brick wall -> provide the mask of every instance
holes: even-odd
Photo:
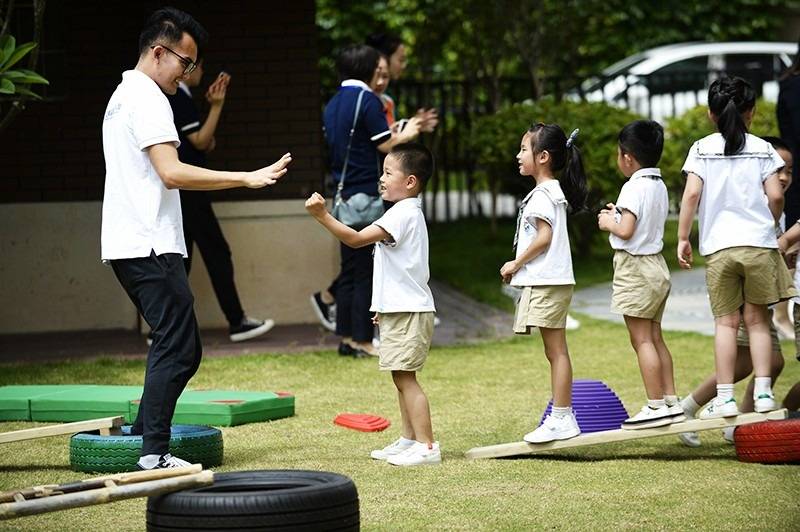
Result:
[[[204,88],[223,66],[233,77],[217,135],[217,149],[208,156],[209,167],[218,169],[251,170],[272,162],[288,150],[295,157],[289,173],[279,185],[261,190],[234,190],[215,193],[215,199],[242,199],[297,198],[319,189],[322,181],[320,94],[313,0],[283,1],[251,1],[229,0],[225,2],[170,2],[189,12],[206,27],[211,37],[205,60]],[[138,36],[146,16],[162,3],[150,2],[64,0],[47,4],[43,50],[64,50],[45,57],[52,75],[51,100],[30,105],[0,138],[0,203],[98,200],[102,198],[104,177],[101,128],[105,107],[123,72],[136,64]]]

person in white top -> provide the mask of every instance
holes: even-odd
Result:
[[[421,370],[427,357],[433,333],[434,303],[429,287],[428,236],[419,196],[433,173],[433,156],[425,146],[416,142],[395,145],[385,159],[379,183],[380,194],[384,201],[397,202],[382,217],[362,230],[358,231],[339,222],[327,211],[324,198],[316,192],[306,201],[305,207],[313,217],[345,245],[358,248],[375,244],[372,299],[370,311],[375,313],[373,320],[380,327],[379,368],[390,372],[397,391],[402,422],[401,437],[384,448],[371,453],[371,458],[402,466],[439,464],[441,460],[439,445],[433,438],[428,399],[416,378],[416,373]]]
[[[504,264],[499,272],[503,282],[522,288],[515,315],[514,332],[520,334],[530,334],[533,327],[539,327],[546,355],[550,364],[553,402],[552,411],[539,427],[524,436],[525,442],[540,443],[571,438],[578,435],[580,430],[571,407],[572,369],[565,334],[567,312],[575,284],[567,228],[567,208],[577,211],[584,207],[587,194],[586,179],[579,149],[573,144],[578,133],[576,128],[568,139],[561,127],[555,124],[537,123],[523,135],[517,157],[520,175],[532,177],[536,186],[520,205],[514,242],[515,259]]]
[[[637,120],[625,126],[618,136],[617,166],[628,179],[623,186],[616,204],[610,203],[598,215],[598,228],[610,232],[609,241],[615,251],[612,302],[612,310],[623,314],[632,345],[636,353],[647,396],[647,403],[640,411],[623,422],[623,429],[640,429],[665,425],[685,419],[675,391],[672,357],[662,336],[661,321],[671,286],[669,270],[662,255],[664,227],[668,211],[668,195],[658,164],[663,150],[664,134],[662,126],[655,121]]]
[[[754,407],[757,412],[765,412],[776,408],[771,381],[771,342],[767,306],[796,295],[788,270],[778,251],[775,224],[781,216],[784,198],[777,172],[785,164],[769,143],[747,133],[755,108],[755,94],[748,82],[740,78],[722,77],[712,83],[708,93],[709,116],[720,131],[693,143],[683,167],[686,180],[679,218],[677,255],[680,268],[689,269],[692,263],[692,247],[688,236],[699,205],[700,252],[706,259],[706,278],[712,310],[715,317],[715,361],[717,380],[717,396],[699,416],[709,418],[734,416],[740,413],[733,396],[737,330],[740,319],[740,307],[748,334],[755,377]]]
[[[193,298],[183,265],[186,254],[178,189],[211,190],[243,186],[258,188],[273,184],[286,173],[291,156],[286,154],[274,164],[253,172],[219,172],[180,163],[176,149],[180,141],[173,122],[173,115],[165,94],[173,94],[196,67],[198,48],[204,45],[207,34],[201,25],[187,13],[173,8],[161,8],[149,17],[139,39],[139,59],[134,69],[123,73],[122,81],[110,98],[103,120],[103,146],[106,168],[101,231],[101,259],[110,265],[123,288],[153,331],[153,342],[149,351],[141,404],[130,433],[143,435],[143,445],[138,466],[143,469],[178,467],[186,462],[169,454],[170,426],[177,399],[199,366],[202,351],[193,308]]]

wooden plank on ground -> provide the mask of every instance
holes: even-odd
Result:
[[[555,441],[541,444],[531,444],[523,441],[475,448],[469,450],[465,454],[468,459],[496,458],[523,455],[576,447],[594,445],[690,432],[718,429],[764,421],[786,419],[789,413],[785,408],[766,413],[748,413],[733,417],[706,420],[696,419],[655,428],[632,430],[621,429],[591,433],[579,436],[566,440]]]
[[[40,427],[15,431],[0,433],[0,443],[6,443],[53,436],[71,434],[84,431],[111,429],[117,429],[124,424],[124,418],[120,416],[111,417],[54,425]]]

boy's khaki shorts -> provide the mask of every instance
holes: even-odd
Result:
[[[651,255],[632,255],[625,251],[617,250],[613,258],[613,266],[614,270],[611,309],[614,313],[661,322],[666,303],[671,287],[670,274],[664,258],[660,253]]]
[[[773,352],[782,353],[778,334],[773,322],[773,310],[769,309],[768,313],[769,325],[772,343],[772,348]],[[740,321],[737,333],[737,346],[744,347],[749,347],[749,335],[746,329],[743,317],[740,316]],[[797,324],[795,321],[795,326],[797,329]]]
[[[745,246],[722,249],[706,257],[706,280],[713,316],[718,317],[728,315],[738,310],[746,302],[758,305],[768,305],[791,298],[797,294],[790,274],[778,250],[774,249]]]
[[[399,312],[395,313],[379,313],[380,344],[378,348],[379,358],[379,369],[385,371],[420,371],[426,361],[430,348],[434,326],[434,312]]]
[[[529,286],[523,287],[516,309],[513,331],[518,334],[530,334],[533,327],[540,327],[557,329],[566,327],[566,318],[573,291],[573,285],[550,285],[546,286]]]

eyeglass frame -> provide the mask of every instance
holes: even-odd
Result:
[[[195,71],[198,66],[196,62],[190,59],[179,54],[173,50],[166,46],[162,44],[155,44],[150,46],[150,49],[154,49],[156,46],[160,46],[179,58],[184,67],[183,75],[189,76]]]

